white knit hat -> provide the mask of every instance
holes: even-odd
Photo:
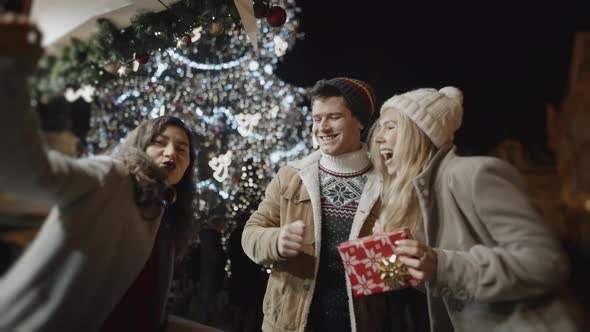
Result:
[[[438,149],[445,144],[453,141],[455,131],[461,126],[463,111],[463,95],[461,91],[454,87],[445,87],[439,90],[428,88],[417,89],[403,94],[393,96],[385,102],[381,108],[381,113],[386,109],[393,108],[407,115],[432,141]]]

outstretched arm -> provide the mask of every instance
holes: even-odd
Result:
[[[0,190],[24,198],[50,204],[65,204],[96,187],[100,181],[91,168],[58,153],[48,151],[41,134],[38,118],[31,108],[28,80],[42,52],[40,45],[40,35],[33,24],[24,17],[0,16],[0,152],[4,156],[0,165]]]

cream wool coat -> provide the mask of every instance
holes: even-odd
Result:
[[[427,284],[432,332],[447,331],[437,323],[448,313],[455,331],[511,331],[526,332],[557,331],[562,332],[575,330],[566,308],[558,296],[559,289],[564,286],[568,275],[568,260],[561,247],[532,206],[526,193],[524,181],[512,166],[498,159],[489,157],[458,157],[453,146],[448,145],[441,148],[427,169],[418,176],[414,182],[422,212],[427,245],[435,248],[438,260],[438,270],[433,281]],[[443,298],[444,309],[433,306],[434,298]]]
[[[172,275],[174,250],[169,229],[160,226],[162,210],[154,220],[144,220],[135,203],[133,183],[126,169],[121,162],[105,157],[93,159],[76,160],[47,150],[40,134],[37,117],[30,109],[26,76],[27,65],[21,60],[0,58],[0,151],[3,155],[0,165],[0,191],[51,204],[54,206],[37,236],[18,260],[0,280],[0,331],[96,331],[141,271],[158,237],[157,271],[159,283],[153,318],[155,322],[162,321],[167,293]]]

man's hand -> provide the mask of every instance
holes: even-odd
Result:
[[[297,220],[297,221],[284,225],[280,230],[277,247],[279,255],[284,258],[290,258],[298,256],[302,246],[303,242],[304,235],[305,229],[305,225],[302,220]]]
[[[13,57],[18,56],[22,56],[26,57],[31,56],[37,56],[41,49],[40,45],[41,39],[41,34],[34,24],[26,16],[9,13],[4,14],[0,14],[0,56],[8,56]]]

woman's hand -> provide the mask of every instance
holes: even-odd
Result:
[[[435,251],[430,247],[415,240],[401,240],[396,241],[397,247],[395,251],[398,256],[399,261],[408,267],[408,271],[411,276],[419,280],[428,281],[435,277],[437,269],[437,256]]]

